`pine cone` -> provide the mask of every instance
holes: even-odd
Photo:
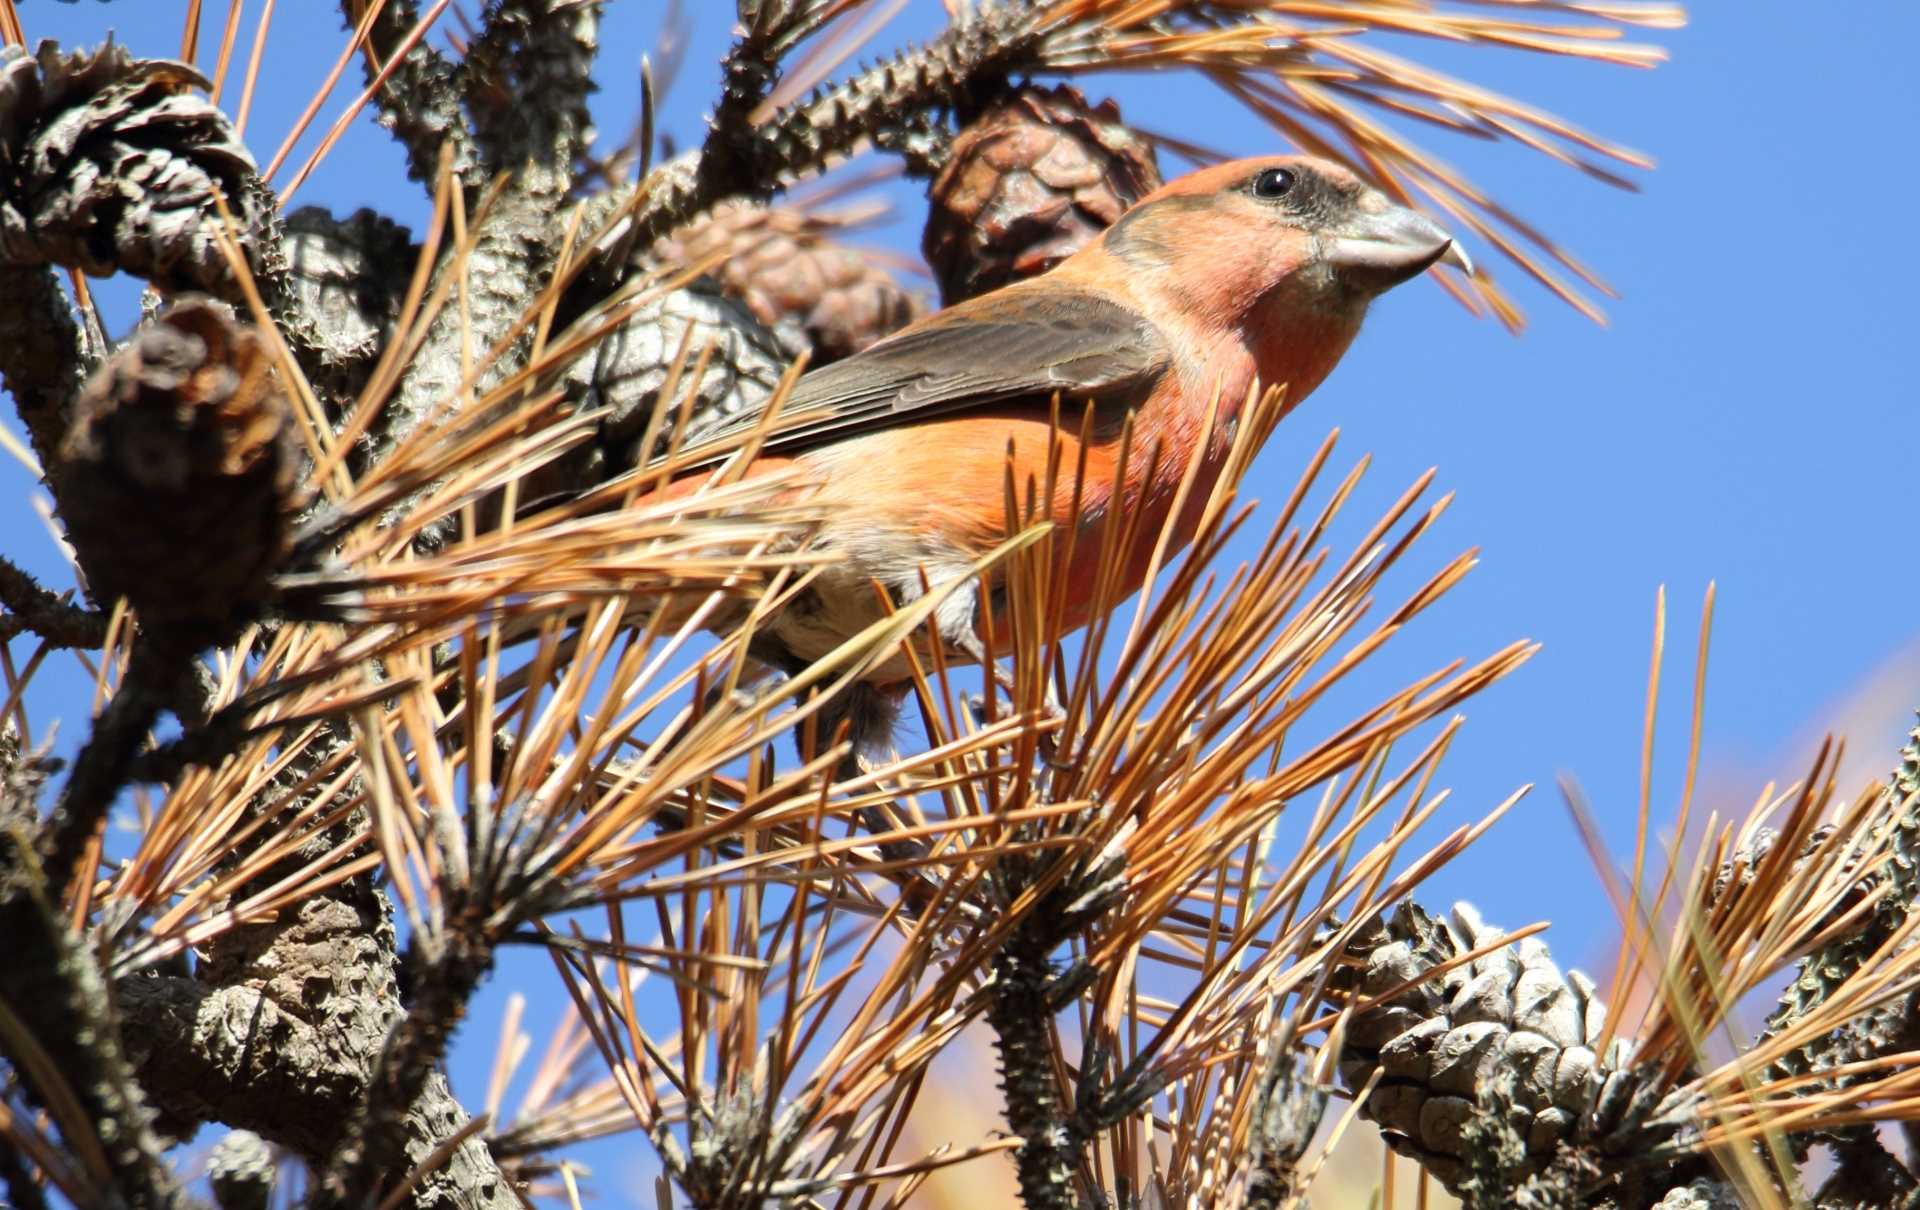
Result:
[[[285,552],[288,522],[296,507],[291,410],[274,382],[270,357],[251,327],[235,322],[223,304],[191,299],[174,305],[136,332],[123,349],[96,373],[76,405],[76,417],[61,449],[60,510],[95,599],[105,605],[124,595],[133,603],[144,628],[196,647],[224,641],[268,597],[267,576]]]
[[[1110,99],[1093,108],[1078,91],[1065,85],[1049,89],[1026,85],[992,106],[963,129],[952,144],[951,157],[930,187],[930,211],[922,247],[948,305],[1052,268],[1104,231],[1132,204],[1162,184],[1153,145],[1121,123],[1118,109]]]
[[[1668,1191],[1652,1210],[1742,1210],[1742,1203],[1736,1191],[1728,1184],[1702,1178]]]
[[[629,466],[658,451],[637,448],[684,340],[688,350],[676,406],[692,401],[684,429],[684,442],[696,442],[731,418],[760,407],[778,384],[785,362],[764,328],[708,281],[700,280],[663,296],[600,343],[593,371],[592,403],[610,408],[602,429],[611,451]],[[694,368],[705,347],[713,350],[696,387],[690,379]],[[677,423],[677,416],[670,412],[663,423]]]
[[[1589,1145],[1605,1156],[1625,1155],[1685,1126],[1688,1106],[1654,1097],[1625,1066],[1630,1044],[1617,1037],[1605,1056],[1596,1054],[1606,1012],[1590,980],[1576,971],[1563,975],[1539,940],[1526,938],[1414,986],[1353,1018],[1339,1065],[1343,1081],[1358,1089],[1378,1065],[1383,1075],[1362,1112],[1380,1125],[1391,1147],[1413,1158],[1451,1189],[1465,1176],[1463,1134],[1487,1124],[1515,1135],[1529,1161],[1544,1169],[1561,1143]],[[1333,982],[1357,997],[1377,996],[1499,936],[1467,904],[1456,905],[1450,922],[1439,921],[1409,902],[1356,937],[1348,953],[1364,964],[1362,972],[1341,971]]]
[[[688,351],[674,402],[677,407],[692,398],[692,413],[686,419],[682,444],[693,444],[727,420],[760,407],[776,388],[788,362],[767,330],[709,278],[701,278],[644,306],[573,365],[567,375],[568,390],[586,408],[605,408],[598,439],[531,473],[522,482],[520,498],[529,504],[551,494],[586,490],[661,453],[678,418],[669,411],[651,450],[639,448],[662,388],[666,385],[684,339]],[[690,378],[703,350],[711,344],[712,352],[696,388]]]
[[[253,162],[221,111],[189,90],[209,85],[190,65],[164,60],[135,60],[118,44],[65,56],[47,40],[32,58],[12,47],[0,53],[0,264],[58,264],[99,276],[125,270],[168,289],[225,290],[233,278],[215,236],[224,227],[213,198],[222,194],[239,227],[243,247],[273,222],[274,202],[258,182]]]
[[[727,296],[741,302],[758,321],[771,329],[790,358],[809,351],[813,367],[829,363],[858,351],[911,322],[924,310],[918,298],[858,251],[830,238],[842,223],[797,209],[728,203],[656,244],[649,259],[663,265],[687,265],[722,255],[710,271]]]
[[[220,1210],[268,1210],[277,1172],[272,1151],[261,1137],[249,1131],[234,1128],[209,1153],[207,1161],[208,1177]]]
[[[351,399],[358,395],[385,346],[399,312],[418,253],[407,229],[367,208],[340,220],[320,207],[304,207],[286,216],[284,242],[288,263],[288,287],[301,304],[300,314],[312,320],[311,340],[326,352],[325,363],[336,375],[332,381],[317,384],[324,398]]]

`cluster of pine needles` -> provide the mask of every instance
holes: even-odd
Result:
[[[1483,142],[1506,142],[1538,153],[1615,187],[1637,189],[1632,171],[1652,168],[1651,158],[1547,110],[1422,63],[1387,47],[1421,40],[1557,56],[1632,68],[1652,68],[1667,57],[1660,46],[1627,40],[1630,30],[1677,30],[1687,21],[1684,6],[1664,0],[1472,0],[1456,5],[1414,0],[942,0],[955,26],[982,20],[1006,22],[1025,48],[1020,66],[1037,74],[1073,76],[1171,70],[1194,71],[1262,120],[1287,146],[1345,161],[1407,204],[1431,206],[1448,215],[1561,300],[1596,320],[1602,315],[1592,295],[1614,296],[1606,281],[1549,233],[1402,130],[1397,122]],[[268,160],[263,176],[287,200],[320,166],[413,48],[442,33],[457,51],[469,42],[473,26],[456,0],[435,0],[419,12],[413,0],[352,0],[355,26],[318,90]],[[763,35],[769,55],[794,54],[778,84],[750,118],[765,125],[798,108],[901,11],[905,0],[748,0],[741,5],[746,36]],[[244,39],[245,0],[230,0],[214,43],[206,0],[187,0],[178,57],[195,63],[205,40],[213,55],[212,98],[217,104],[237,74],[236,131],[245,134],[276,7],[268,0]],[[651,164],[656,98],[678,73],[688,36],[685,9],[672,3],[646,84],[645,109],[627,154],[605,157],[603,164]],[[1435,277],[1462,304],[1516,329],[1525,321],[1519,305],[1483,261],[1470,278],[1443,269]],[[343,105],[290,175],[285,172],[355,57],[365,57],[372,81]],[[1149,128],[1144,131],[1166,150],[1200,164],[1229,157],[1187,132]],[[379,58],[369,36],[377,20],[412,14],[413,24],[386,61]],[[24,46],[24,31],[12,0],[0,0],[0,36]]]

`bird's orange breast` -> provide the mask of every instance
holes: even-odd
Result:
[[[870,564],[886,549],[900,562],[884,580],[913,570],[916,559],[948,566],[927,569],[935,582],[952,562],[977,560],[1030,522],[1045,519],[1057,526],[1053,583],[1067,594],[1064,624],[1070,632],[1089,621],[1109,526],[1117,521],[1136,536],[1120,563],[1121,597],[1139,585],[1200,439],[1198,416],[1160,416],[1151,404],[1142,409],[1122,464],[1122,426],[1107,423],[1083,441],[1079,428],[1030,408],[997,409],[903,425],[802,454],[798,465],[817,486],[808,497],[828,514],[820,535],[826,547],[857,551]],[[1216,438],[1202,454],[1187,506],[1173,528],[1174,549],[1191,535],[1222,463],[1227,442]],[[933,553],[950,550],[952,561]]]

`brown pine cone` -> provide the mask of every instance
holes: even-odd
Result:
[[[249,326],[234,321],[225,305],[198,299],[179,302],[137,331],[122,350],[97,372],[80,398],[58,464],[60,511],[95,600],[104,605],[128,597],[146,630],[194,647],[222,642],[268,598],[268,575],[285,552],[288,525],[297,505],[292,412],[275,381],[267,348]]]
[[[950,159],[930,187],[930,211],[922,250],[940,285],[946,305],[1048,270],[1100,234],[1135,202],[1162,184],[1153,144],[1122,124],[1117,106],[1110,100],[1092,107],[1075,88],[1024,85],[968,123],[953,142]]]
[[[799,210],[737,203],[722,206],[655,244],[650,260],[662,265],[688,265],[721,255],[709,271],[727,295],[743,304],[755,318],[772,330],[790,357],[808,350],[812,366],[824,365],[858,351],[914,320],[924,310],[918,298],[860,252],[830,238],[842,224],[832,218]]]
[[[194,92],[209,86],[187,63],[132,58],[119,44],[67,55],[48,40],[30,58],[14,47],[0,51],[0,264],[58,264],[96,275],[127,271],[168,289],[225,290],[232,276],[216,237],[224,226],[213,199],[222,195],[239,228],[243,247],[262,242],[246,238],[272,225],[275,203],[256,177],[254,164],[222,112]]]

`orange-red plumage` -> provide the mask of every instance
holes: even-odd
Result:
[[[1081,520],[1072,565],[1059,568],[1073,602],[1066,625],[1082,626],[1109,503],[1117,494],[1157,532],[1193,457],[1200,458],[1194,513],[1175,527],[1184,542],[1226,453],[1230,428],[1205,429],[1216,396],[1220,421],[1228,422],[1254,385],[1284,385],[1295,402],[1316,388],[1345,353],[1372,298],[1441,260],[1466,265],[1444,230],[1389,201],[1339,165],[1303,157],[1274,157],[1218,164],[1169,183],[1137,204],[1099,239],[1049,272],[928,316],[861,353],[801,378],[750,473],[782,465],[797,470],[802,494],[825,513],[815,543],[829,556],[808,597],[769,620],[755,649],[792,666],[817,658],[881,615],[875,581],[900,602],[957,577],[1005,537],[1008,457],[1017,483],[1046,483],[1052,441],[1062,442],[1051,518]],[[976,594],[963,587],[936,614],[939,633],[957,660],[981,656]],[[903,657],[871,674],[878,684],[906,677]],[[1121,433],[1130,414],[1133,438],[1124,477],[1119,473]],[[1081,410],[1093,410],[1087,448],[1081,450]],[[1145,549],[1129,570],[1134,585],[1145,572]]]

